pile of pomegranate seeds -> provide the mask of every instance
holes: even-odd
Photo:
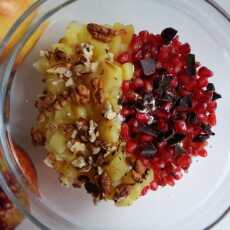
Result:
[[[215,86],[208,81],[213,75],[212,71],[206,67],[202,67],[195,59],[195,55],[191,53],[190,45],[187,43],[184,44],[180,42],[175,29],[171,28],[167,28],[159,35],[152,34],[147,31],[143,31],[134,36],[130,45],[129,51],[119,55],[118,60],[121,63],[132,62],[135,66],[135,75],[132,81],[123,81],[121,102],[122,108],[121,115],[125,118],[122,126],[121,135],[126,144],[126,150],[127,154],[133,154],[140,159],[142,159],[145,165],[153,168],[155,175],[154,181],[147,187],[143,191],[143,196],[149,189],[156,190],[158,186],[174,185],[176,180],[179,180],[191,164],[193,156],[207,157],[206,147],[208,138],[214,134],[211,129],[216,123],[216,118],[215,111],[217,107],[217,99],[222,98],[219,94],[215,92]]]

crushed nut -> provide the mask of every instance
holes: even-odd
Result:
[[[104,117],[109,120],[113,120],[115,117],[116,119],[117,113],[113,111],[112,106],[108,101],[105,106],[105,110],[103,112]]]
[[[75,131],[74,129],[71,135],[71,138],[74,139],[76,138],[78,132],[75,128]]]
[[[64,62],[68,61],[68,57],[67,57],[66,53],[65,53],[62,51],[58,49],[55,49],[54,53],[54,57],[56,61],[60,62]]]
[[[78,141],[76,141],[73,145],[71,141],[70,140],[67,144],[67,145],[71,152],[76,153],[84,153],[88,150],[87,149],[85,144]]]
[[[40,50],[40,57],[46,57],[48,60],[50,56],[50,54],[48,50]]]
[[[142,180],[142,175],[137,172],[134,170],[132,170],[132,178],[137,182],[141,182]]]
[[[46,140],[43,134],[39,129],[33,128],[32,127],[31,133],[32,141],[34,145],[44,145]]]
[[[135,168],[136,172],[140,174],[141,176],[145,174],[146,170],[146,168],[142,162],[141,160],[137,160],[135,166]]]
[[[74,86],[74,82],[72,78],[69,78],[65,83],[66,88],[67,87],[71,87]]]
[[[81,46],[82,51],[83,55],[87,60],[87,61],[91,61],[91,60],[93,56],[93,51],[94,47],[91,45],[86,43],[82,43]]]
[[[103,169],[100,165],[99,167],[98,165],[97,170],[98,175],[102,175],[103,171]]]
[[[84,168],[86,165],[87,164],[83,156],[81,156],[77,157],[73,162],[72,160],[72,165],[80,169]]]
[[[41,111],[43,111],[47,109],[52,106],[52,105],[55,101],[56,100],[56,96],[49,94],[45,95],[43,95],[39,96],[39,97],[35,102],[35,107]]]
[[[92,156],[89,156],[88,159],[88,164],[91,165],[93,164],[93,160]]]
[[[100,90],[96,91],[95,95],[94,100],[96,103],[103,104],[105,100],[104,90],[102,89],[98,89]]]
[[[89,136],[89,140],[92,144],[93,143],[95,142],[97,137],[99,136],[99,132],[97,130],[98,125],[97,124],[95,121],[91,120],[90,119],[89,126],[89,130],[88,132]]]
[[[86,63],[82,64],[79,64],[74,67],[74,71],[76,75],[76,76],[80,76],[91,73],[91,65]]]
[[[71,71],[66,67],[61,66],[59,67],[54,67],[47,70],[47,73],[53,74],[57,74],[61,77],[65,77],[68,78],[72,77],[72,71]]]
[[[84,104],[88,103],[90,100],[90,92],[86,86],[82,84],[78,85],[80,86],[77,86],[76,90],[74,90],[72,95],[72,99],[76,101],[77,103]]]
[[[113,197],[114,200],[116,201],[126,198],[130,193],[130,186],[126,184],[121,184],[117,186],[115,192],[114,196]]]
[[[102,188],[102,190],[104,193],[109,195],[110,193],[111,195],[112,187],[112,182],[110,176],[105,172],[101,175],[100,179],[100,183]]]
[[[98,154],[101,150],[101,147],[97,146],[91,146],[92,154],[94,155]]]
[[[92,88],[96,90],[101,89],[102,89],[102,83],[100,79],[98,78],[93,78],[91,81]]]
[[[68,188],[71,187],[73,182],[67,177],[63,176],[62,175],[59,179],[61,185]]]
[[[52,159],[51,161],[50,157],[47,156],[44,160],[44,164],[50,168],[51,168],[55,167],[53,165]]]
[[[87,28],[89,32],[92,36],[94,39],[104,42],[110,42],[115,35],[116,35],[116,31],[110,28],[100,25],[93,23],[89,23],[87,26]]]

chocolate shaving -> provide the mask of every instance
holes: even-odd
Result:
[[[148,59],[142,59],[140,62],[141,66],[145,76],[149,76],[155,73],[156,69],[156,64],[155,60],[151,58],[146,58]]]
[[[176,144],[175,147],[175,151],[177,154],[181,154],[185,153],[185,149],[179,144]]]
[[[139,130],[144,133],[150,135],[154,137],[157,137],[162,136],[162,132],[159,131],[152,128],[153,127],[148,126],[144,126],[139,129]]]
[[[157,148],[153,145],[150,145],[146,146],[140,151],[140,155],[145,158],[148,159],[152,159],[157,152]]]
[[[211,127],[210,125],[202,123],[201,126],[202,129],[204,133],[205,133],[209,135],[216,135],[214,134],[216,133],[212,132]]]
[[[186,136],[186,135],[181,133],[177,133],[175,134],[169,139],[167,140],[169,141],[167,141],[169,145],[173,145],[178,143],[182,141]]]
[[[208,138],[209,140],[209,135],[207,134],[201,134],[197,135],[197,136],[193,138],[193,142],[203,142],[207,140]]]
[[[165,29],[161,32],[161,36],[165,44],[169,44],[176,35],[178,31],[170,27]]]
[[[179,98],[176,103],[176,107],[179,109],[187,109],[192,107],[192,95],[190,94]]]
[[[187,66],[187,73],[191,76],[197,75],[196,74],[196,67],[195,56],[194,54],[190,54],[188,55]]]
[[[212,100],[214,101],[219,99],[223,97],[219,94],[215,92],[213,92],[213,95]]]
[[[197,117],[195,112],[188,112],[187,115],[187,122],[192,123],[196,123],[197,121]]]
[[[207,91],[215,91],[215,87],[213,83],[208,83],[207,87]]]

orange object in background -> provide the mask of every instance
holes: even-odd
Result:
[[[0,0],[0,43],[10,29],[10,28],[16,21],[25,11],[34,1],[32,0]],[[15,45],[25,33],[31,23],[33,19],[36,15],[36,13],[34,13],[29,17],[27,18],[17,30],[10,41],[7,45],[3,53],[0,57],[0,62],[7,57],[10,52]],[[28,41],[18,56],[16,61],[16,65],[20,64],[24,59],[29,52],[33,47],[41,36],[42,34],[45,30],[48,24],[44,23],[45,24],[42,24]]]

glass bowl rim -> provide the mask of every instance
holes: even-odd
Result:
[[[29,37],[31,36],[38,26],[52,15],[67,6],[79,0],[64,0],[62,4],[60,4],[43,15],[37,22],[33,23],[26,32],[23,38],[15,45],[14,50],[9,56],[7,60],[6,68],[4,68],[3,75],[0,81],[0,136],[0,144],[3,150],[3,155],[6,156],[7,162],[12,160],[9,158],[10,149],[6,142],[7,132],[3,114],[4,114],[3,110],[5,102],[5,98],[8,90],[2,91],[4,87],[4,83],[8,81],[12,68],[11,68],[16,58],[17,50],[20,50]],[[37,9],[47,2],[49,0],[37,0],[20,16],[10,29],[0,44],[0,54],[2,53],[5,47],[8,43],[14,33],[21,24]],[[0,184],[7,195],[14,204],[22,213],[26,217],[34,224],[41,229],[49,229],[20,204],[5,180],[3,173],[0,170]],[[218,3],[214,0],[201,0],[213,8],[216,12],[230,23],[230,14]],[[223,220],[230,212],[230,204],[227,209],[218,217],[204,229],[205,230],[211,229]],[[14,168],[13,172],[16,172],[15,166],[10,163],[11,169]]]

